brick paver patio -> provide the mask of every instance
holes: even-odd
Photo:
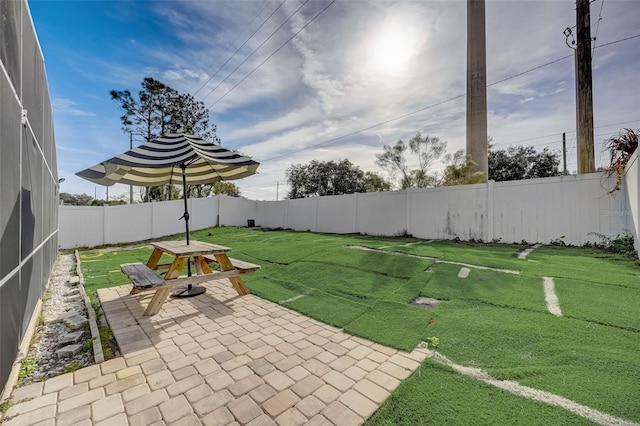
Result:
[[[226,280],[204,283],[207,292],[197,298],[170,299],[156,316],[143,317],[142,312],[152,295],[129,295],[130,285],[100,290],[98,294],[123,356],[70,373],[14,390],[11,399],[17,403],[8,410],[6,426],[29,425],[56,426],[79,425],[223,425],[227,424],[268,425],[361,425],[384,401],[403,379],[407,378],[426,356],[428,350],[419,348],[410,353],[404,353],[348,334],[276,304],[251,295],[239,297]]]

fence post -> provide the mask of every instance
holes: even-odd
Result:
[[[353,233],[357,233],[357,219],[358,199],[358,193],[354,192],[354,196],[353,215]]]
[[[406,192],[406,223],[405,230],[406,228],[406,233],[410,235],[412,234],[411,229],[411,207],[412,189],[407,187]]]
[[[216,227],[220,227],[221,226],[220,221],[220,196],[218,195],[217,194],[215,198],[216,202]]]
[[[290,228],[288,224],[289,208],[290,200],[288,197],[285,202],[285,217],[283,229],[288,229]]]
[[[316,232],[317,232],[317,222],[318,210],[319,196],[317,196],[316,198],[315,196],[315,200],[314,219],[314,227],[313,231]]]
[[[154,220],[155,222],[154,207],[155,203],[151,202],[150,203],[150,208],[149,212],[150,216],[150,220],[149,222],[151,225],[150,233],[151,232],[150,238],[155,238],[155,231]]]
[[[107,220],[108,222],[107,213],[107,206],[103,204],[102,208],[103,214],[103,233],[102,244],[104,245],[108,244],[107,239],[109,234],[108,233],[108,229]]]
[[[218,208],[220,219],[220,225],[221,227],[226,225],[225,222],[225,217],[221,215],[224,213],[224,209],[222,205],[224,202],[223,200],[227,197],[224,195],[220,195],[219,198],[219,203]]]
[[[491,242],[494,238],[494,188],[495,180],[487,180],[487,199],[486,224],[486,242]]]

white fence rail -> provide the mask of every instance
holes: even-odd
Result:
[[[637,243],[638,227],[638,162],[636,154],[627,170],[623,189],[611,195],[606,190],[614,185],[612,180],[604,181],[601,173],[530,180],[423,189],[357,194],[276,201],[256,201],[223,196],[211,198],[189,200],[190,226],[192,230],[220,225],[247,226],[249,220],[254,220],[257,226],[332,233],[357,233],[377,235],[411,234],[422,239],[452,239],[515,242],[546,243],[561,237],[566,243],[578,245],[599,240],[592,232],[610,236],[627,229],[633,233]],[[60,206],[60,248],[103,245],[144,240],[184,231],[184,223],[178,219],[183,213],[183,201],[173,201],[133,205],[104,207]]]

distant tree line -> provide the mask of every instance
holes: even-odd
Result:
[[[233,197],[240,197],[240,190],[234,183],[225,181],[219,181],[212,184],[192,185],[188,185],[188,196],[191,198],[201,198],[219,195],[225,195]],[[79,194],[60,193],[59,199],[64,205],[87,206],[118,205],[127,204],[128,194],[122,194],[110,197],[109,201],[97,199],[85,193]],[[159,186],[151,188],[150,196],[152,200],[162,200],[166,197],[160,191],[166,188]],[[170,199],[174,200],[182,198],[182,188],[178,186],[174,186]],[[144,195],[144,188],[142,188],[141,197]]]
[[[60,201],[65,205],[85,206],[90,205],[94,198],[89,195],[84,193],[82,194],[73,194],[65,193],[61,192],[59,195]]]
[[[85,193],[79,194],[60,193],[59,198],[63,205],[86,206],[91,206],[114,205],[121,205],[126,204],[124,199],[126,195],[117,196],[108,201],[104,200],[96,199]]]
[[[534,147],[514,146],[501,150],[495,150],[490,148],[488,160],[489,168],[489,179],[497,181],[507,181],[556,176],[560,175],[559,164],[560,164],[559,155],[546,148],[541,152],[537,152]]]
[[[287,169],[286,174],[290,189],[288,194],[288,198],[298,198],[311,196],[338,195],[360,192],[368,192],[389,190],[392,186],[380,176],[372,172],[363,172],[359,167],[354,165],[347,158],[339,161],[328,161],[322,162],[314,160],[307,164],[292,165]]]
[[[376,155],[375,163],[389,176],[389,180],[377,173],[363,171],[346,159],[338,161],[323,161],[313,160],[309,163],[292,165],[287,169],[286,174],[289,189],[288,198],[294,198],[362,192],[384,191],[394,189],[418,188],[470,184],[486,182],[487,176],[483,173],[477,171],[477,166],[461,149],[452,154],[446,154],[447,142],[436,137],[424,135],[419,132],[407,142],[400,139],[394,144],[383,146],[383,152]],[[490,145],[489,154],[489,180],[502,181],[554,176],[559,175],[559,155],[545,148],[542,152],[538,152],[532,147],[517,146],[499,150]],[[439,159],[445,167],[442,172],[433,172],[433,165]]]

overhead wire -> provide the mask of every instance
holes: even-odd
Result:
[[[321,15],[331,6],[335,3],[336,0],[333,0],[319,12],[315,16],[296,32],[287,40],[265,59],[233,86],[223,95],[219,98],[212,104],[206,108],[210,108],[214,106],[227,96],[227,95],[237,87],[272,57],[276,54],[287,44],[292,40],[309,25],[317,19]],[[307,0],[303,5],[306,4]]]
[[[554,140],[554,141],[535,144],[531,145],[527,145],[527,147],[537,147],[562,143],[562,141],[560,140]],[[514,146],[517,143],[511,143],[507,144],[503,144],[495,145],[494,148],[496,148],[501,146],[505,147],[502,149]],[[593,138],[604,136],[611,136],[611,133],[601,133],[593,136],[595,137]],[[573,132],[564,132],[567,133],[575,133],[575,131],[571,131]],[[558,134],[554,135],[558,137]]]
[[[261,48],[268,41],[307,3],[311,0],[306,0],[283,22],[255,49],[241,62],[222,80],[205,96],[200,100],[203,101],[214,92],[232,75]],[[206,107],[209,110],[215,103]]]
[[[490,87],[523,75],[536,70],[556,63],[574,56],[575,55],[571,54],[566,56],[553,60],[541,65],[525,71],[505,78],[492,83],[487,85],[486,87]]]
[[[602,0],[597,23],[595,34],[593,39],[594,43],[592,50],[591,60],[593,60],[593,59],[595,52],[597,42],[597,38],[600,24],[603,18],[602,17],[602,12],[605,0]]]
[[[214,106],[225,97],[234,89],[275,54],[301,31],[314,20],[330,6],[336,1],[334,0],[331,3],[295,34],[261,63],[251,71],[241,80],[237,83],[227,92],[223,96],[207,107],[210,108]],[[571,54],[545,63],[533,68],[497,81],[487,85],[486,87],[491,87],[534,71],[556,63],[574,56],[575,55]],[[640,34],[628,37],[598,46],[594,46],[594,49],[603,47],[638,37],[640,37]],[[412,112],[414,113],[421,112],[423,109]],[[395,119],[405,118],[403,117],[399,117]],[[449,101],[455,99],[455,98],[447,100]],[[369,130],[367,128],[361,131]],[[213,90],[217,89],[218,85]],[[209,93],[205,98],[209,96]]]
[[[268,161],[300,152],[313,148],[330,144],[337,141],[363,132],[418,113],[452,101],[466,96],[466,93],[464,93],[408,113],[377,123],[347,134],[301,148],[299,149],[276,155],[268,158],[262,161]],[[521,76],[539,69],[556,63],[573,56],[573,54],[556,59],[506,78],[496,81],[486,86],[489,87],[493,86],[516,77]],[[627,37],[604,44],[596,47],[600,48],[618,43],[640,37],[640,33],[633,36]]]
[[[633,39],[640,37],[640,34],[636,34],[638,35],[631,36],[613,41],[608,43],[603,44],[595,47],[595,49],[598,49],[604,47]]]
[[[415,114],[435,107],[466,96],[466,94],[462,94],[456,96],[420,109],[376,124],[370,126],[323,142],[305,147],[297,150],[289,151],[285,154],[278,155],[270,158],[265,161],[300,152],[309,149],[309,148],[321,146],[329,144],[338,140],[346,138],[357,134],[389,123]]]
[[[283,5],[287,0],[283,0],[260,25],[253,32],[235,51],[216,71],[213,75],[206,80],[193,94],[194,96],[225,67],[228,62],[231,61],[246,44],[271,18]],[[249,24],[247,27],[248,29],[258,17],[266,8],[269,2],[265,2],[265,5]],[[210,69],[215,63],[215,62],[211,65],[206,69]],[[235,44],[236,39],[232,44]]]
[[[577,133],[575,130],[570,130],[572,131],[558,132],[542,136],[534,137],[520,140],[506,143],[502,142],[501,143],[497,143],[493,146],[499,147],[497,146],[506,146],[518,144],[524,142],[552,137],[557,137],[562,135],[562,133],[571,134]],[[620,125],[633,123],[640,122],[640,119],[634,120],[608,124],[599,126],[593,128],[598,129]]]

